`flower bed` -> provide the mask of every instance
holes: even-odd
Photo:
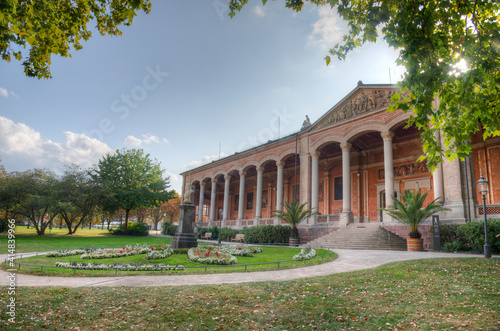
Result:
[[[189,249],[188,254],[188,259],[192,261],[201,263],[206,264],[225,265],[236,264],[237,262],[236,257],[228,253],[223,252],[220,247],[204,246],[193,248]]]
[[[63,250],[51,252],[47,253],[46,257],[62,257],[76,255],[83,254],[88,252],[92,249],[74,249],[70,250]]]
[[[231,255],[236,256],[252,257],[254,255],[252,254],[260,253],[264,250],[260,247],[253,247],[246,245],[224,245],[219,247],[209,246],[203,246],[206,247],[211,247],[214,249],[218,248],[220,253],[221,252],[231,254]]]
[[[88,252],[81,255],[80,259],[96,259],[113,258],[122,257],[141,254],[146,254],[150,252],[152,248],[145,246],[126,246],[126,247],[114,249],[99,249]]]
[[[113,264],[84,263],[72,262],[56,262],[55,267],[63,267],[71,269],[86,270],[112,270],[135,271],[144,271],[167,270],[186,270],[182,265],[171,266],[162,264],[122,264],[117,263]]]
[[[173,253],[172,249],[168,248],[161,250],[156,250],[152,249],[148,254],[147,252],[146,259],[154,260],[152,259],[164,259],[169,257],[174,254]]]
[[[307,248],[303,248],[300,253],[294,256],[293,259],[294,260],[307,260],[316,257],[317,253],[315,250],[309,247]]]

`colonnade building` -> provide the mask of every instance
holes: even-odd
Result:
[[[194,191],[194,202],[197,207],[194,221],[198,227],[217,225],[222,216],[222,227],[239,228],[271,224],[280,224],[280,220],[272,217],[272,210],[281,209],[282,203],[294,200],[307,204],[308,208],[316,208],[321,215],[311,217],[298,227],[302,244],[331,231],[343,228],[352,223],[378,222],[382,226],[405,237],[407,233],[406,228],[378,210],[393,205],[391,196],[398,197],[405,189],[428,192],[427,203],[435,199],[451,211],[439,213],[441,221],[452,223],[463,223],[469,219],[481,218],[484,212],[482,204],[478,203],[476,183],[481,173],[490,183],[487,198],[487,214],[500,217],[500,137],[483,140],[481,131],[472,137],[473,152],[469,158],[463,162],[456,160],[450,163],[446,160],[432,174],[424,163],[417,160],[423,153],[419,130],[414,126],[406,127],[409,115],[401,111],[387,112],[391,96],[399,90],[393,85],[367,85],[359,82],[357,87],[312,124],[307,120],[301,130],[296,133],[212,162],[183,173],[183,195],[189,183]],[[429,225],[423,228],[426,248],[430,248]]]

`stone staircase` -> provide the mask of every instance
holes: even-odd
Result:
[[[398,236],[391,232],[388,232],[380,226],[380,223],[352,223],[343,229],[332,232],[305,244],[315,247],[324,246],[334,248],[376,250],[392,250],[407,251],[406,240]],[[389,235],[390,237],[390,245],[389,242]]]

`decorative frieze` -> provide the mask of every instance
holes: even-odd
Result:
[[[394,169],[394,176],[397,177],[401,177],[418,174],[424,173],[428,173],[429,171],[425,163],[426,162],[417,162],[417,163],[395,166]],[[379,169],[378,174],[378,179],[381,180],[385,179],[385,173],[384,169]]]
[[[358,115],[383,107],[388,106],[392,97],[396,91],[394,90],[382,90],[380,89],[371,91],[371,93],[363,91],[348,101],[338,108],[333,110],[323,122],[317,128],[322,128],[341,121],[358,116]]]

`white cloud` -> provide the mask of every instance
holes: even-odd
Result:
[[[110,147],[106,144],[82,134],[73,133],[68,131],[64,132],[67,140],[61,144],[42,137],[39,132],[22,123],[15,123],[10,119],[0,116],[0,152],[2,155],[2,160],[8,169],[21,170],[32,168],[39,168],[43,167],[55,170],[59,169],[63,163],[72,163],[77,164],[85,168],[95,164],[103,155],[112,151]]]
[[[331,9],[330,7],[325,5],[320,7],[318,11],[319,18],[316,22],[312,24],[313,30],[309,36],[309,43],[318,47],[326,49],[332,48],[337,43],[341,41],[347,30],[346,25],[339,17],[335,9]]]
[[[146,144],[153,143],[159,143],[160,141],[160,139],[156,136],[149,134],[144,134],[143,136],[142,134],[143,140],[143,142]]]
[[[10,92],[6,89],[2,87],[0,87],[0,97],[8,98],[11,97],[15,97],[16,99],[20,99],[20,97],[15,93],[11,91]]]
[[[136,147],[140,146],[142,144],[142,140],[131,135],[130,135],[126,137],[124,143],[125,141],[125,144]]]
[[[8,98],[9,93],[8,93],[7,89],[0,87],[0,96],[5,97],[3,98]]]
[[[181,183],[180,177],[173,173],[168,171],[165,171],[164,174],[170,178],[170,182],[171,186],[175,184],[177,184]]]
[[[258,5],[254,7],[253,12],[259,17],[263,17],[265,16],[264,7],[262,5]]]
[[[189,163],[183,168],[187,169],[192,169],[211,162],[211,161],[220,159],[218,154],[216,155],[205,156],[200,160],[196,160]],[[223,158],[228,156],[228,154],[222,152],[220,156],[220,158]]]
[[[134,147],[138,147],[144,144],[159,143],[163,142],[164,143],[168,143],[168,140],[165,138],[160,138],[154,135],[150,134],[144,134],[140,137],[143,139],[135,137],[131,135],[127,136],[124,141],[125,143],[126,144]]]

